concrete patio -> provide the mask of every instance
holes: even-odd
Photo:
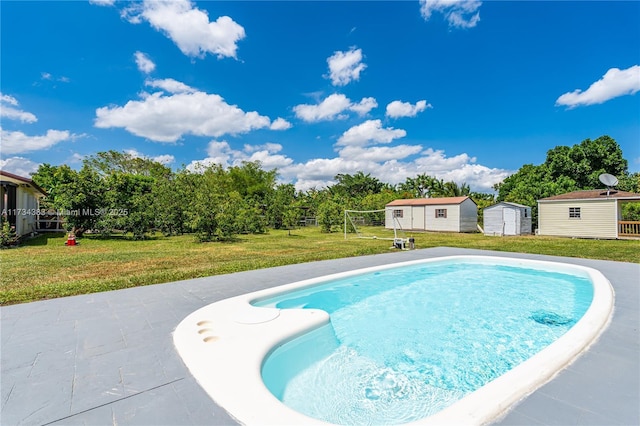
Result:
[[[417,259],[462,254],[476,254],[566,262],[598,269],[608,278],[615,290],[615,309],[611,325],[591,348],[554,379],[522,401],[495,424],[504,425],[639,425],[640,419],[640,264],[447,248],[433,248],[287,266],[136,288],[9,306],[0,309],[1,359],[1,403],[0,424],[5,425],[197,425],[232,425],[237,424],[224,410],[213,402],[190,375],[173,347],[172,332],[184,317],[207,304],[236,295],[305,279],[358,268]]]

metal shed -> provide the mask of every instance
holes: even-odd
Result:
[[[484,234],[490,236],[523,235],[531,234],[532,230],[531,213],[531,207],[515,203],[507,202],[501,202],[483,209],[484,225]]]

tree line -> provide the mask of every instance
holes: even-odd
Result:
[[[247,162],[227,168],[214,164],[194,170],[183,168],[177,171],[152,160],[114,151],[100,152],[85,159],[81,168],[75,170],[66,165],[54,166],[43,163],[32,176],[33,181],[49,193],[43,205],[63,213],[65,226],[80,236],[88,230],[107,236],[117,232],[130,234],[136,239],[144,238],[155,231],[168,235],[191,233],[200,241],[217,241],[231,239],[240,234],[265,232],[269,229],[291,229],[308,217],[314,217],[324,232],[338,231],[342,227],[344,210],[382,210],[387,203],[399,198],[470,196],[478,206],[479,212],[498,201],[511,201],[533,207],[536,215],[537,199],[574,190],[599,188],[598,175],[605,172],[617,175],[620,180],[619,189],[640,192],[640,175],[627,173],[627,164],[617,143],[606,135],[593,141],[588,139],[572,147],[559,146],[549,151],[545,163],[537,166],[528,164],[496,186],[496,194],[472,192],[466,183],[459,184],[423,174],[412,177],[397,185],[387,184],[364,172],[336,175],[334,185],[297,192],[293,184],[277,183],[277,170],[264,171],[259,162]]]

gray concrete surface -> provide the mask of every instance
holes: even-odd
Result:
[[[640,333],[640,265],[627,263],[446,248],[428,249],[294,265],[129,289],[9,306],[0,309],[0,411],[0,425],[234,425],[234,420],[210,399],[190,375],[173,346],[172,331],[183,318],[200,307],[231,296],[300,280],[358,268],[416,259],[458,254],[478,254],[560,261],[593,267],[604,273],[616,289],[615,310],[611,325],[589,351],[547,384],[522,401],[495,424],[504,425],[640,425]]]

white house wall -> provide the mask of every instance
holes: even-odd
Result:
[[[617,204],[615,198],[606,200],[571,200],[539,203],[539,226],[538,231],[539,235],[596,238],[617,238]],[[569,218],[569,207],[580,207],[580,218]]]
[[[16,235],[24,235],[36,231],[37,225],[37,217],[35,214],[38,208],[38,203],[36,198],[32,191],[29,190],[21,186],[17,188],[16,195],[16,208],[19,214],[16,217]]]
[[[426,230],[433,231],[461,232],[459,222],[460,216],[459,205],[425,205],[426,226]],[[447,211],[446,218],[436,218],[435,213],[436,209],[446,209]]]
[[[467,199],[459,204],[438,204],[403,206],[387,206],[385,217],[385,227],[388,229],[393,229],[394,225],[393,210],[403,210],[403,218],[396,218],[396,227],[400,226],[403,230],[421,230],[447,232],[474,232],[477,228],[477,206],[471,199]],[[446,209],[447,213],[445,218],[436,218],[435,213],[437,209]]]
[[[21,180],[14,178],[10,176],[2,175],[2,180],[15,184],[16,193],[15,194],[15,231],[17,236],[25,235],[37,231],[37,214],[39,207],[38,198],[43,195]],[[3,206],[8,209],[12,206]],[[5,195],[3,190],[2,195]]]
[[[386,208],[385,217],[385,228],[390,229],[411,229],[412,223],[411,210],[412,210],[411,206],[394,206]],[[393,215],[394,210],[402,210],[403,213],[402,218],[394,218]]]

